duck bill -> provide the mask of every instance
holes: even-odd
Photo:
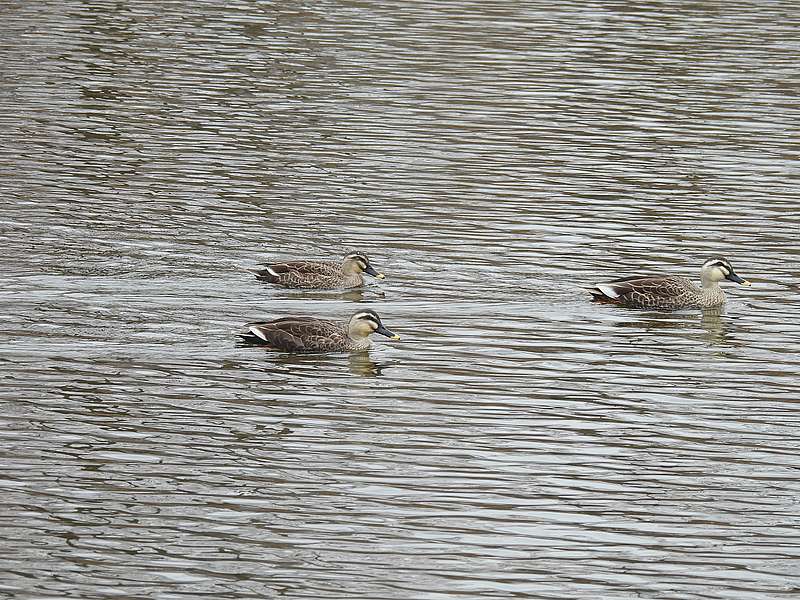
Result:
[[[730,271],[726,278],[731,281],[745,286],[750,286],[751,284],[750,282],[742,278],[735,273]]]
[[[374,332],[385,336],[393,340],[399,340],[400,336],[392,332],[386,328],[381,324]]]
[[[365,273],[374,277],[378,279],[384,279],[385,275],[382,273],[377,272],[371,265],[368,265],[365,270]]]

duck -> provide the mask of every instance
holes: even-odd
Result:
[[[272,263],[265,265],[264,268],[252,271],[258,280],[288,288],[323,289],[348,288],[360,287],[364,285],[363,272],[378,279],[385,279],[384,274],[376,271],[371,265],[368,257],[360,252],[352,252],[344,256],[340,263],[329,261],[312,261],[308,260]]]
[[[726,280],[750,287],[750,282],[740,277],[734,270],[729,260],[721,256],[713,256],[704,262],[700,270],[701,287],[697,287],[688,279],[680,276],[668,275],[626,277],[601,283],[589,289],[594,301],[617,304],[628,307],[662,310],[674,310],[688,308],[709,308],[721,306],[725,301],[725,293],[719,285],[721,281]]]
[[[374,310],[364,309],[354,313],[347,322],[330,321],[308,316],[285,317],[274,320],[248,323],[237,334],[244,342],[268,347],[275,350],[286,352],[358,352],[367,350],[371,347],[370,334],[377,333],[394,340],[399,340],[400,336],[387,329],[382,323],[380,316]]]

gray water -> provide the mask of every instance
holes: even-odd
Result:
[[[800,391],[798,349],[800,186],[798,159],[800,16],[795,2],[316,2],[44,1],[0,4],[0,228],[2,346],[0,350],[0,597],[17,599],[338,598],[400,599],[543,598],[749,599],[796,597],[800,590]],[[582,288],[607,278],[654,271],[696,277],[704,258],[724,253],[753,288],[730,286],[724,311],[655,313],[591,304]],[[403,341],[376,340],[369,354],[291,356],[237,345],[231,333],[247,320],[298,314],[340,319],[365,306],[375,309]],[[351,249],[365,250],[388,279],[351,292],[280,290],[258,283],[244,270],[271,259],[336,258]]]

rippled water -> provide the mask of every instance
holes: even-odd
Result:
[[[1,5],[0,118],[4,139],[0,171],[1,399],[0,598],[634,598],[709,599],[794,597],[800,588],[799,371],[800,207],[796,134],[800,115],[798,12],[792,2],[218,2],[48,1]],[[696,275],[703,258],[722,252],[754,287],[730,289],[724,312],[649,313],[591,304],[581,288],[608,277],[651,271]],[[297,313],[343,319],[363,305],[376,309],[403,341],[378,340],[368,355],[288,356],[236,345],[231,333],[247,320]],[[242,270],[272,258],[334,257],[353,247],[365,250],[388,280],[356,291],[288,291],[261,285]]]

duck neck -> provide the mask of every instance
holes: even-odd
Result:
[[[346,285],[349,287],[359,287],[363,285],[364,280],[362,276],[359,272],[354,273],[346,274]]]
[[[370,348],[371,343],[368,335],[364,336],[363,332],[354,327],[350,327],[348,330],[348,336],[350,339],[350,347],[354,350],[364,350]]]
[[[701,287],[705,291],[713,292],[722,291],[718,281],[710,278],[701,276]]]
[[[702,281],[701,296],[699,300],[699,304],[704,307],[708,307],[721,305],[725,299],[725,295],[723,290],[720,286],[718,281],[706,281]]]
[[[369,336],[372,332],[372,329],[365,329],[363,325],[362,325],[357,322],[348,324],[347,331],[348,336],[353,342],[357,343],[361,343],[364,341],[368,341]]]
[[[359,275],[361,271],[360,266],[355,260],[347,259],[342,263],[342,272],[347,276],[351,277],[355,275]]]

